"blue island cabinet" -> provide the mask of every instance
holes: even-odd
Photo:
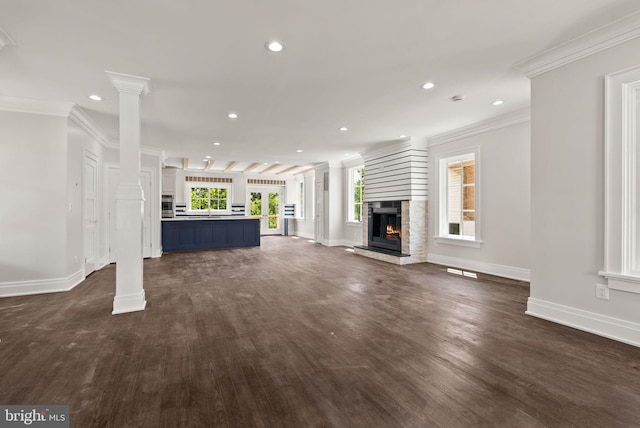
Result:
[[[260,223],[258,218],[240,218],[186,219],[171,219],[162,221],[162,244],[163,252],[198,250],[231,248],[242,247],[260,246]]]

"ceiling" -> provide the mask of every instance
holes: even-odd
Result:
[[[207,166],[206,155],[213,161],[208,170],[242,171],[254,163],[254,173],[278,163],[275,173],[297,165],[286,174],[299,172],[319,162],[337,162],[354,157],[373,146],[409,137],[416,141],[529,107],[529,81],[513,64],[639,9],[638,0],[401,0],[397,1],[357,0],[324,0],[315,2],[295,0],[239,0],[229,1],[121,0],[99,1],[75,0],[0,0],[0,26],[16,43],[0,50],[0,95],[73,102],[80,106],[114,142],[118,137],[118,94],[106,75],[105,70],[151,78],[151,91],[142,101],[142,144],[165,150],[168,165],[202,170]],[[276,39],[285,45],[281,53],[268,52],[264,43]],[[436,84],[431,90],[421,89],[428,80]],[[90,93],[104,97],[100,102],[89,100]],[[497,99],[505,101],[500,107],[491,105]],[[227,117],[231,111],[239,115],[235,120]],[[450,101],[459,94],[463,101]]]

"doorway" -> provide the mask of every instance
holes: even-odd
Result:
[[[277,188],[258,188],[248,189],[248,204],[250,208],[250,215],[251,217],[260,219],[260,235],[269,235],[282,234],[282,226],[281,203],[283,188]]]
[[[99,198],[98,191],[98,160],[96,156],[89,152],[85,152],[84,157],[83,180],[83,213],[84,241],[83,245],[84,251],[84,276],[87,276],[98,268],[98,225],[98,202]]]

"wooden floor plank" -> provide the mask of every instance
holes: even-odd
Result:
[[[72,427],[396,427],[640,427],[640,348],[631,346],[524,315],[529,289],[526,283],[482,275],[477,280],[448,274],[443,266],[427,264],[397,266],[355,255],[339,247],[326,247],[291,237],[263,237],[260,248],[164,254],[163,258],[144,260],[144,275],[148,305],[146,311],[112,316],[111,309],[115,288],[115,265],[107,266],[67,293],[0,299],[0,404],[69,404]]]

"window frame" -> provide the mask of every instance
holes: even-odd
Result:
[[[305,217],[305,205],[304,207],[305,201],[305,184],[304,180],[301,180],[297,182],[298,197],[297,199],[298,203],[297,214],[297,218],[302,219],[306,218]]]
[[[442,244],[455,245],[476,248],[480,248],[483,242],[481,238],[481,213],[480,152],[480,148],[478,146],[444,154],[437,157],[435,164],[438,170],[438,182],[436,187],[438,192],[436,213],[437,217],[436,222],[438,226],[434,238],[437,244]],[[448,169],[448,165],[452,162],[468,160],[469,159],[474,159],[474,199],[475,225],[474,236],[452,235],[448,233]]]
[[[605,128],[604,197],[605,201],[604,224],[604,269],[597,274],[607,279],[607,288],[631,293],[640,294],[640,143],[637,138],[640,133],[640,67],[633,67],[605,76]]]
[[[187,181],[189,182],[185,182],[185,193],[188,197],[187,204],[187,214],[205,214],[209,215],[214,214],[229,214],[233,211],[231,210],[232,190],[232,185],[229,183],[205,182]],[[219,209],[211,209],[210,207],[206,210],[195,210],[191,208],[192,204],[191,193],[191,188],[225,189],[227,191],[226,204],[226,209],[221,210]],[[211,200],[209,197],[209,203]]]
[[[362,180],[362,186],[360,205],[360,220],[354,220],[356,210],[355,209],[356,204],[355,197],[355,189],[356,185],[355,180],[355,171],[360,170],[364,171],[365,165],[361,164],[356,166],[348,168],[349,185],[348,192],[348,202],[347,223],[358,224],[362,224],[363,220],[366,215],[362,210],[365,202],[365,190],[366,182],[365,184],[366,171],[361,174]]]

